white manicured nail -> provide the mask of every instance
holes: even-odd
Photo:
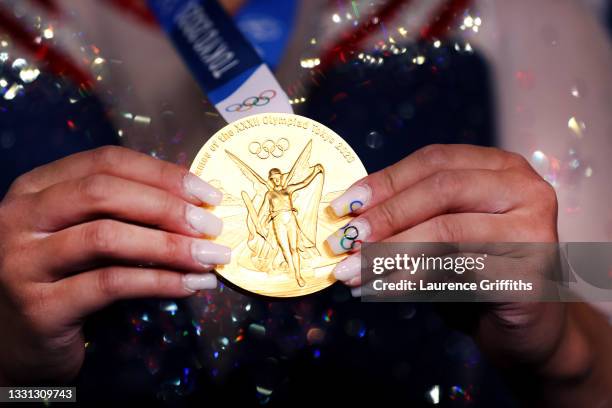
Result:
[[[200,233],[210,236],[217,236],[221,233],[223,226],[222,220],[203,208],[188,204],[186,208],[186,219],[191,228]]]
[[[185,288],[190,291],[195,291],[207,289],[214,289],[217,285],[217,280],[216,276],[212,273],[204,273],[202,274],[187,274],[183,276],[183,283]]]
[[[226,264],[231,261],[231,248],[205,240],[194,240],[191,249],[193,258],[204,267],[212,265]]]
[[[351,280],[359,275],[361,271],[361,262],[360,255],[353,255],[348,257],[336,265],[334,269],[333,268],[333,273],[336,279],[346,282]]]
[[[362,289],[361,287],[356,287],[351,289],[351,295],[356,298],[359,297],[361,297]]]
[[[355,219],[355,220],[347,224],[328,237],[326,241],[332,251],[336,254],[341,254],[346,252],[358,250],[363,242],[367,240],[371,232],[370,224],[364,219]]]
[[[192,173],[188,173],[184,179],[184,187],[186,192],[190,195],[200,200],[205,203],[212,205],[218,205],[221,203],[223,196],[222,192]]]
[[[372,193],[370,187],[365,184],[364,184],[351,187],[340,196],[332,201],[330,204],[335,214],[339,217],[352,213],[367,205],[371,198]]]

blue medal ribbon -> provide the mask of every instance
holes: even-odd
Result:
[[[292,108],[286,95],[270,70],[230,17],[215,0],[149,0],[150,7],[195,78],[222,116],[229,122],[257,113],[272,112],[292,113]]]
[[[234,17],[237,26],[251,44],[263,59],[273,70],[277,68],[283,56],[283,52],[287,46],[294,22],[297,10],[297,0],[250,0],[242,7]]]

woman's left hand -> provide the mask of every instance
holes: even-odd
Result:
[[[431,145],[421,149],[395,164],[368,176],[357,182],[330,204],[337,217],[352,213],[358,215],[349,225],[356,227],[358,236],[355,241],[436,242],[557,242],[557,200],[553,187],[538,175],[521,155],[492,148],[463,145]],[[331,249],[337,253],[354,251],[358,248],[345,242],[341,243],[334,233],[327,241]],[[351,286],[359,285],[359,281],[351,281]],[[342,273],[339,278],[344,281]]]
[[[522,156],[497,149],[465,145],[430,145],[414,153],[397,163],[361,179],[330,204],[337,216],[353,213],[357,216],[348,224],[327,239],[328,246],[336,253],[359,251],[361,241],[406,243],[439,242],[461,243],[522,242],[557,242],[557,200],[553,187],[538,175]],[[492,355],[500,354],[500,358],[512,360],[518,356],[522,359],[532,361],[541,360],[550,354],[564,335],[567,311],[562,303],[492,303],[480,318],[481,330],[473,335],[478,339],[485,340]],[[334,272],[337,279],[352,287],[356,296],[362,283],[360,255],[353,255],[337,265]]]

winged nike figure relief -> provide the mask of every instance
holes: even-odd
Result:
[[[317,246],[317,225],[325,174],[322,164],[309,165],[313,140],[309,140],[290,170],[284,174],[279,168],[270,168],[266,180],[235,155],[226,150],[227,156],[239,167],[241,171],[253,184],[255,192],[250,194],[245,191],[240,192],[247,211],[247,218],[246,222],[249,233],[248,246],[252,263],[259,271],[286,270],[302,288],[306,283],[301,269],[302,259],[320,255]],[[279,258],[282,268],[273,268]]]

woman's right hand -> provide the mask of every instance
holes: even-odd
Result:
[[[3,324],[0,340],[0,382],[18,384],[67,381],[78,373],[84,359],[83,321],[90,314],[119,299],[147,297],[186,297],[201,289],[215,288],[217,278],[209,271],[216,265],[230,262],[230,249],[202,238],[219,235],[222,221],[203,208],[201,204],[218,205],[222,198],[222,193],[181,167],[121,147],[104,147],[74,155],[38,168],[17,178],[0,205],[0,320]]]

